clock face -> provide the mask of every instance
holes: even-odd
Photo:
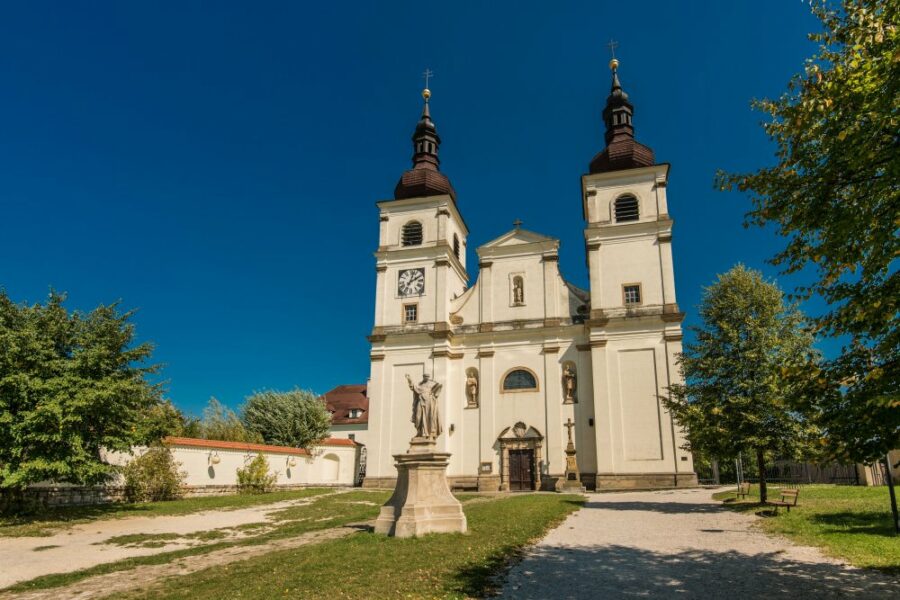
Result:
[[[425,278],[424,267],[417,269],[409,269],[400,271],[398,282],[398,293],[402,296],[406,296],[421,295],[424,290]]]

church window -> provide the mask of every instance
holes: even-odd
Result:
[[[404,323],[417,323],[418,321],[417,304],[405,304],[403,307],[403,317]]]
[[[414,246],[421,245],[423,241],[423,229],[422,224],[418,221],[410,221],[403,226],[401,237],[401,246]]]
[[[615,218],[616,222],[621,222],[634,221],[639,219],[639,206],[637,198],[632,195],[625,195],[616,199],[614,207]]]
[[[628,284],[623,286],[623,292],[624,302],[626,306],[631,305],[639,305],[641,302],[641,288],[640,284]]]
[[[536,376],[529,370],[522,368],[517,368],[508,372],[504,377],[502,387],[503,391],[532,391],[538,389]]]
[[[453,236],[453,250],[454,254],[458,260],[460,257],[460,244],[458,236],[455,233]]]

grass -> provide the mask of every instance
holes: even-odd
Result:
[[[0,517],[0,537],[43,537],[52,535],[63,529],[101,519],[121,518],[135,516],[146,516],[151,517],[180,515],[209,510],[222,510],[235,509],[321,495],[333,491],[327,488],[308,488],[303,490],[279,491],[266,494],[246,494],[189,498],[171,501],[128,504],[110,504],[94,506],[53,508],[39,514],[25,517]]]
[[[360,598],[437,597],[456,598],[481,597],[491,592],[497,584],[495,577],[527,545],[535,541],[583,503],[582,496],[536,494],[511,496],[488,502],[473,503],[465,509],[469,525],[469,534],[435,534],[419,538],[397,539],[366,532],[312,546],[274,552],[222,567],[209,568],[187,576],[176,577],[126,596],[131,599],[216,600],[224,597],[254,599],[283,598]]]
[[[327,495],[314,499],[312,503],[281,510],[274,514],[275,522],[263,524],[253,523],[258,527],[249,528],[252,535],[254,529],[264,532],[255,536],[223,541],[144,556],[133,557],[72,572],[46,575],[5,588],[9,591],[24,591],[65,586],[95,575],[127,570],[143,565],[165,564],[181,558],[203,554],[231,546],[260,544],[313,531],[374,519],[377,515],[381,505],[390,497],[390,492],[372,492],[356,491],[342,494]],[[153,535],[138,534],[133,536],[118,536],[119,541],[152,547],[165,545],[165,541]],[[263,525],[274,528],[265,531]],[[172,540],[166,536],[175,534],[158,534]],[[196,535],[210,532],[198,532]]]
[[[876,569],[892,574],[900,574],[900,536],[894,535],[887,487],[873,487],[826,485],[808,485],[800,488],[798,505],[789,512],[781,507],[777,516],[764,519],[759,523],[765,531],[783,535],[802,544],[820,547],[828,554],[845,560],[856,566]],[[744,501],[736,501],[733,493],[724,492],[715,494],[713,498],[725,501],[726,506],[738,511],[757,512],[768,510],[760,505],[758,486],[752,485],[751,497]],[[769,485],[769,500],[779,500],[778,489]]]

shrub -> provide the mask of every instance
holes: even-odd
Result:
[[[125,488],[125,496],[127,501],[136,502],[171,500],[179,498],[182,494],[182,487],[186,474],[178,470],[178,466],[168,448],[161,446],[152,446],[142,455],[129,462],[124,468]]]
[[[243,468],[237,469],[237,473],[238,485],[240,493],[264,493],[272,491],[277,480],[277,473],[270,474],[268,462],[264,454],[259,454]]]

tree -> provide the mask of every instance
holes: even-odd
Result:
[[[161,403],[159,386],[148,382],[148,376],[158,369],[147,363],[153,349],[149,343],[136,344],[131,312],[120,312],[117,304],[99,306],[89,313],[68,312],[63,305],[66,296],[52,291],[46,304],[15,304],[4,291],[0,291],[0,491],[15,495],[31,484],[47,480],[84,485],[100,484],[109,480],[118,470],[101,459],[101,450],[128,452],[134,444],[141,442],[142,425],[147,413]]]
[[[900,273],[900,236],[896,235],[900,217],[900,61],[900,4],[895,0],[844,0],[837,9],[828,1],[819,1],[812,9],[822,22],[824,31],[809,37],[820,45],[818,53],[806,62],[805,74],[792,77],[787,92],[778,99],[756,101],[753,106],[769,115],[764,129],[777,146],[777,164],[748,174],[719,174],[718,183],[722,188],[752,193],[752,207],[745,224],[774,225],[787,240],[785,248],[772,259],[788,274],[805,270],[815,273],[815,282],[795,290],[800,299],[819,294],[828,304],[827,312],[813,320],[822,334],[847,340],[839,355],[821,365],[821,393],[808,407],[816,412],[828,440],[828,450],[836,458],[868,463],[900,445]]]
[[[195,435],[204,439],[224,441],[259,443],[263,442],[262,436],[246,427],[244,423],[235,412],[224,406],[215,398],[211,398],[203,412],[203,418],[192,427],[190,423],[186,425],[195,431]]]
[[[157,443],[167,436],[184,436],[191,425],[191,419],[184,414],[168,400],[164,400],[150,407],[139,422],[137,434],[138,442],[143,445],[151,445]]]
[[[295,389],[287,392],[265,391],[254,394],[248,398],[243,408],[243,419],[248,429],[261,435],[267,443],[302,448],[307,448],[319,442],[328,435],[331,424],[331,416],[322,400],[310,391]]]
[[[670,396],[663,401],[679,425],[685,428],[689,447],[719,457],[733,457],[745,450],[756,454],[759,470],[761,502],[767,501],[765,462],[767,456],[797,454],[807,448],[815,436],[815,430],[803,416],[792,408],[808,387],[800,374],[819,359],[812,347],[813,336],[804,325],[804,317],[795,307],[786,305],[781,290],[773,283],[765,281],[761,273],[737,265],[706,289],[699,309],[702,325],[691,327],[697,340],[686,345],[678,360],[686,383],[670,386]]]

